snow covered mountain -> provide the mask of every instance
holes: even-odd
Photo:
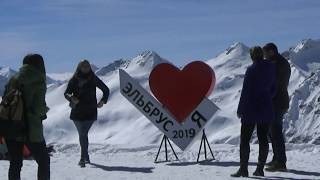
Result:
[[[285,123],[286,132],[288,135],[290,142],[299,143],[309,143],[320,144],[320,95],[319,97],[320,89],[320,69],[313,73],[302,83],[300,85],[293,93],[291,97],[291,104],[288,115],[287,115]]]
[[[320,46],[320,39],[316,40],[309,39],[305,39],[297,44],[296,46],[291,48],[286,52],[289,59],[302,70],[308,72],[313,72],[320,68],[320,50],[319,52]]]
[[[5,85],[8,83],[9,79],[17,73],[18,72],[8,67],[0,67],[0,96],[2,96],[5,88]],[[48,76],[47,77],[47,83],[49,90],[53,88],[54,87],[61,85],[63,82],[59,80],[56,80]]]
[[[109,101],[104,108],[100,109],[98,119],[93,128],[90,134],[92,141],[97,143],[147,145],[159,142],[162,136],[160,132],[120,94],[118,69],[124,69],[144,86],[148,89],[148,77],[153,67],[160,63],[169,62],[152,51],[146,51],[131,60],[120,59],[102,68],[98,68],[95,72],[110,88],[111,92]],[[309,68],[320,61],[316,52],[320,52],[320,47],[317,40],[306,40],[301,42],[295,47],[283,53],[289,60],[292,70],[289,91],[291,98],[291,107],[285,121],[285,125],[288,141],[296,143],[311,143],[320,144],[320,121],[317,119],[320,114],[320,107],[318,104],[318,98],[320,79],[320,70]],[[220,143],[238,144],[240,132],[240,121],[236,116],[236,111],[241,91],[244,74],[246,69],[251,63],[249,52],[249,47],[241,43],[235,43],[214,58],[205,62],[215,70],[217,82],[214,92],[209,98],[218,105],[221,109],[214,118],[211,124],[208,124],[207,131],[210,142]],[[71,77],[72,73],[66,73],[62,74],[48,74],[56,82],[49,90],[47,96],[47,101],[50,108],[48,118],[45,122],[45,132],[48,142],[68,143],[77,141],[77,135],[75,127],[69,119],[70,109],[67,102],[64,98],[63,93],[66,87],[66,81]],[[102,93],[98,90],[98,99]]]
[[[96,75],[101,76],[105,76],[109,74],[110,73],[116,72],[116,70],[122,67],[124,68],[127,67],[128,63],[130,63],[130,61],[121,59],[119,60],[117,60],[110,64],[106,66],[99,69],[96,69],[95,71]]]
[[[151,144],[157,142],[161,136],[160,132],[146,119],[120,94],[119,83],[119,68],[124,69],[133,76],[145,87],[147,87],[149,74],[152,68],[160,63],[168,61],[159,56],[157,53],[150,51],[146,51],[131,60],[120,60],[106,66],[96,71],[99,76],[110,88],[111,92],[109,101],[106,106],[99,111],[98,121],[95,124],[91,132],[92,140],[98,143],[105,142],[113,144]],[[46,136],[49,142],[73,142],[77,140],[76,130],[69,118],[70,109],[67,102],[64,98],[63,94],[67,84],[63,84],[47,94],[47,100],[48,104],[51,109],[48,114],[48,118],[45,122],[45,130]],[[101,92],[98,90],[98,98],[101,97]]]
[[[13,70],[8,67],[0,67],[0,95],[1,97],[4,91],[5,86],[9,80],[9,79],[17,72]]]
[[[17,72],[8,67],[0,67],[0,76],[3,77],[9,78],[13,76],[13,75]]]

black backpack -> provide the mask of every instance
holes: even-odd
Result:
[[[18,84],[14,82],[17,80],[13,77],[6,86],[5,92],[1,102],[0,105],[0,136],[9,137],[15,137],[22,136],[24,133],[26,125],[25,126],[24,105],[21,87],[15,85]]]

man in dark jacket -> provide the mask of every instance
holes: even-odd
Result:
[[[268,165],[267,171],[287,171],[286,164],[287,159],[286,157],[285,146],[285,142],[283,132],[283,118],[289,107],[289,102],[288,87],[291,71],[290,65],[286,59],[278,53],[278,50],[276,45],[272,43],[268,43],[263,47],[265,58],[269,60],[276,65],[276,89],[277,89],[275,97],[273,99],[274,108],[275,112],[275,119],[272,123],[270,128],[270,132],[273,151],[274,154],[273,159]]]
[[[269,126],[274,116],[272,99],[275,92],[275,65],[263,59],[263,50],[259,47],[255,47],[250,50],[250,53],[253,63],[246,71],[244,80],[243,87],[237,112],[242,124],[241,126],[240,149],[240,168],[237,173],[230,175],[233,177],[248,177],[248,163],[250,151],[250,141],[255,127],[257,126],[257,132],[259,143],[259,156],[257,169],[254,173],[255,176],[264,176],[263,169],[267,159],[269,146],[268,145],[268,138]]]

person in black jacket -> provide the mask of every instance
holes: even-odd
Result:
[[[253,175],[258,176],[264,176],[264,171],[263,171],[267,158],[269,149],[268,140],[268,135],[270,123],[273,119],[273,106],[272,99],[275,93],[276,80],[275,79],[275,65],[270,62],[263,59],[263,52],[262,48],[257,46],[250,49],[250,53],[253,63],[252,65],[247,68],[244,79],[241,95],[237,112],[239,118],[241,118],[241,126],[240,149],[240,168],[236,173],[231,175],[233,177],[248,177],[248,164],[250,153],[250,140],[256,126],[257,130],[257,134],[259,143],[259,155],[257,168]]]
[[[289,108],[289,103],[288,86],[291,73],[290,63],[281,55],[278,52],[277,46],[273,43],[269,43],[264,46],[263,51],[264,49],[264,55],[266,59],[272,61],[276,66],[276,89],[277,89],[275,97],[273,98],[273,102],[275,110],[275,119],[272,123],[270,129],[270,133],[273,151],[274,156],[272,161],[267,165],[269,166],[266,170],[271,172],[278,171],[287,171],[286,165],[287,157],[286,159],[285,141],[283,133],[283,119],[285,114]]]
[[[90,163],[90,160],[88,152],[88,148],[89,144],[88,139],[88,133],[90,129],[93,124],[97,119],[97,108],[102,108],[105,103],[106,105],[109,95],[109,89],[104,83],[104,82],[97,77],[92,70],[90,63],[86,60],[82,60],[79,64],[73,76],[69,82],[66,90],[64,94],[66,99],[70,102],[71,111],[70,118],[74,123],[77,129],[79,135],[79,139],[81,148],[81,158],[79,162],[80,167],[84,167],[86,163]],[[103,91],[103,96],[101,100],[97,104],[96,91],[96,87]]]

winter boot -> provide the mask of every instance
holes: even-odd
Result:
[[[241,165],[239,169],[236,173],[232,174],[231,173],[231,177],[248,177],[248,166]]]
[[[87,164],[90,164],[91,162],[89,157],[90,156],[86,157],[84,161],[86,165]]]
[[[273,159],[271,159],[273,160],[268,163],[265,165],[269,167],[272,166],[277,163],[277,161]]]
[[[84,159],[80,159],[79,163],[77,164],[82,168],[86,167],[86,164]]]
[[[259,176],[264,177],[264,165],[259,165],[259,163],[254,173],[252,174],[255,176]]]
[[[277,163],[273,164],[273,165],[266,168],[265,170],[271,172],[287,172],[287,168],[285,163]]]

